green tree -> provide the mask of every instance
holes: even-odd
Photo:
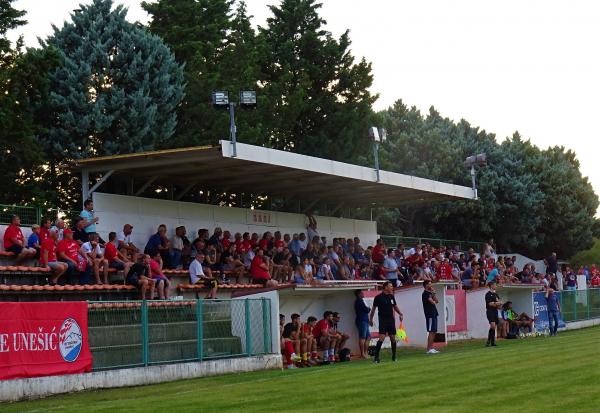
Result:
[[[46,46],[57,49],[61,64],[49,73],[50,85],[50,110],[53,117],[48,133],[40,140],[53,161],[93,156],[133,152],[152,149],[171,138],[177,123],[175,109],[183,97],[183,82],[182,69],[175,61],[174,56],[158,37],[125,20],[127,10],[121,5],[111,11],[112,0],[94,0],[90,5],[83,5],[71,15],[71,21],[64,24],[62,28],[54,28],[54,34],[46,41]]]
[[[362,149],[372,113],[371,106],[376,99],[368,90],[372,83],[371,64],[362,59],[357,63],[349,49],[351,44],[348,30],[338,39],[333,38],[332,34],[323,29],[325,21],[318,13],[322,5],[314,0],[283,0],[279,6],[269,6],[273,16],[267,19],[267,26],[259,30],[269,54],[264,63],[262,83],[264,87],[263,92],[269,99],[270,115],[266,122],[269,129],[266,139],[269,146],[321,157],[348,160],[355,159]]]

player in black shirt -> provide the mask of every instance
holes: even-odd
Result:
[[[488,284],[489,286],[489,291],[485,294],[486,310],[486,315],[488,320],[490,324],[488,335],[488,339],[486,343],[486,347],[492,346],[496,346],[496,327],[498,323],[498,310],[503,304],[499,296],[496,292],[496,283],[492,281]]]
[[[383,284],[383,292],[375,297],[369,318],[369,324],[373,327],[373,319],[376,308],[378,310],[379,332],[379,336],[376,348],[373,363],[380,363],[379,355],[381,348],[386,336],[390,337],[392,353],[392,361],[396,361],[396,328],[394,314],[394,310],[399,316],[401,322],[403,319],[403,315],[397,306],[394,294],[394,288],[391,282],[388,281]]]
[[[431,282],[430,280],[425,280],[423,284],[424,288],[422,295],[422,301],[424,313],[426,321],[426,331],[428,332],[427,349],[427,354],[436,354],[440,352],[433,348],[434,339],[437,332],[437,325],[438,311],[436,305],[438,301]]]

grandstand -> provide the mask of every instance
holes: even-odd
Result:
[[[389,258],[374,221],[344,217],[343,209],[474,198],[473,190],[469,188],[383,171],[378,181],[373,169],[238,143],[235,156],[228,141],[221,141],[219,146],[178,149],[80,160],[75,166],[82,174],[84,199],[92,198],[98,233],[103,240],[129,226],[128,242],[160,261],[160,272],[170,280],[170,300],[139,300],[139,288],[126,282],[127,274],[118,268],[109,269],[110,283],[94,284],[67,279],[49,284],[50,268],[38,265],[38,258],[15,264],[16,253],[0,250],[0,302],[13,303],[84,302],[92,371],[103,371],[120,385],[147,384],[152,371],[153,382],[208,374],[206,369],[218,372],[258,369],[281,365],[279,314],[299,313],[304,321],[310,314],[318,317],[328,309],[342,314],[337,328],[351,336],[345,346],[358,355],[354,308],[354,291],[367,290],[365,301],[371,303],[380,283],[390,278],[383,261]],[[515,310],[536,317],[536,330],[544,330],[548,322],[537,317],[543,312],[539,293],[544,277],[515,271],[516,260],[483,254],[484,245],[447,241],[432,245],[429,240],[386,238],[398,255],[397,288],[394,294],[405,315],[405,329],[410,340],[404,346],[427,347],[421,299],[421,281],[431,278],[440,301],[437,305],[440,316],[438,346],[453,340],[485,337],[487,326],[484,309],[485,279],[495,266],[503,270],[497,279],[506,285],[502,295],[513,302]],[[564,300],[575,309],[566,328],[576,328],[595,323],[600,297],[595,290],[580,289],[585,293]],[[207,271],[218,281],[217,300],[205,300],[209,286],[192,282],[188,266],[197,254],[225,256],[225,243],[233,247],[230,261],[202,261]],[[236,194],[234,207],[222,201],[217,205],[181,201],[185,196],[199,191]],[[256,209],[238,200],[249,196],[276,197],[293,210],[289,212]],[[187,227],[195,241],[187,240],[189,248],[179,250],[179,263],[172,262],[175,228]],[[254,272],[255,251],[264,250],[270,258],[264,260],[271,282],[263,283]],[[85,375],[83,389],[110,386],[93,374]],[[28,379],[34,396],[48,395],[48,386],[34,379]],[[171,199],[142,198],[160,187],[170,187]],[[153,366],[174,363],[180,366],[163,378]],[[302,253],[293,253],[297,234],[306,234],[309,239],[301,248]],[[148,246],[157,233],[166,244],[152,253]],[[479,265],[480,271],[463,279],[464,268]],[[330,216],[313,216],[310,211],[319,204]],[[257,234],[256,239],[236,238],[237,234]],[[60,391],[77,390],[67,380]],[[158,225],[166,225],[167,235],[161,235]],[[25,240],[32,230],[23,225]],[[94,185],[90,187],[90,176],[98,174]],[[305,269],[296,270],[294,262]],[[7,226],[0,226],[3,235]]]

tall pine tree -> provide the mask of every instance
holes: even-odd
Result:
[[[176,63],[173,55],[160,38],[125,20],[127,10],[121,5],[112,10],[112,0],[94,0],[90,5],[83,5],[71,15],[71,21],[64,24],[62,28],[54,28],[54,33],[47,41],[47,46],[55,48],[58,52],[62,64],[49,74],[51,91],[50,107],[53,117],[48,133],[41,141],[53,161],[73,158],[133,152],[152,149],[171,138],[177,123],[175,110],[183,96],[183,79],[181,67]]]
[[[372,83],[371,64],[362,59],[357,63],[350,50],[351,43],[348,30],[337,40],[324,29],[325,21],[318,13],[322,5],[314,0],[283,0],[279,6],[269,6],[274,16],[267,20],[267,27],[259,29],[269,56],[265,61],[262,81],[265,86],[263,92],[269,99],[271,117],[267,121],[270,130],[266,138],[269,146],[322,157],[345,160],[353,160],[365,145],[365,135],[370,122],[371,106],[376,99],[368,90]]]

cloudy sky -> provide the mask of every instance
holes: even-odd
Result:
[[[322,15],[328,22],[328,28],[335,36],[350,28],[353,53],[372,62],[375,79],[372,91],[381,94],[375,109],[385,108],[399,98],[425,112],[432,104],[444,116],[457,120],[462,118],[493,133],[501,140],[518,130],[522,135],[541,147],[561,145],[574,150],[580,159],[583,174],[589,178],[600,195],[599,135],[600,123],[596,121],[600,91],[600,54],[596,43],[600,36],[600,3],[592,1],[510,0],[499,2],[476,0],[368,0],[323,0]],[[64,0],[17,0],[15,6],[28,12],[28,25],[20,30],[29,46],[37,46],[37,37],[46,37],[51,31],[51,22],[59,26],[82,1]],[[278,3],[274,0],[246,0],[256,25],[263,25],[270,13],[266,5]],[[145,22],[149,19],[136,0],[115,0],[129,7],[129,20]]]

